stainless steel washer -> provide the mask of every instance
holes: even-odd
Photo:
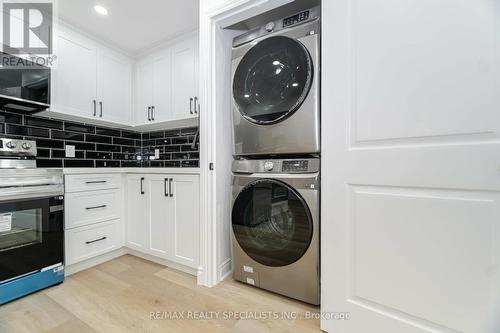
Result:
[[[319,158],[308,158],[308,159],[256,160],[237,160],[233,162],[233,176],[232,187],[233,201],[232,216],[233,276],[236,280],[316,305],[320,303],[319,270]]]
[[[320,27],[319,8],[314,8],[283,19],[271,22],[260,28],[233,39],[232,55],[233,122],[234,156],[281,154],[315,154],[320,152],[320,40],[319,33]]]

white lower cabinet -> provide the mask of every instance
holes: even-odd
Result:
[[[128,175],[127,179],[126,214],[126,235],[126,245],[131,248],[136,250],[143,251],[146,249],[147,243],[147,231],[148,223],[147,225],[148,213],[148,202],[145,190],[145,177],[141,175]]]
[[[193,268],[199,267],[199,175],[177,175],[163,174],[161,175],[127,175],[127,246],[137,250]]]
[[[123,247],[122,201],[123,197],[122,192],[121,176],[113,174],[90,174],[86,175],[65,175],[65,265],[72,265],[104,254]]]
[[[119,227],[119,220],[110,221],[67,230],[66,231],[66,265],[70,265],[112,251],[121,247]]]

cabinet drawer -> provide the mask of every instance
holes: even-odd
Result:
[[[65,176],[65,192],[68,193],[76,192],[97,190],[119,188],[121,187],[121,175],[117,174],[90,174],[88,175],[69,175]]]
[[[70,265],[96,256],[101,255],[119,248],[120,241],[119,224],[120,219],[88,226],[80,227],[65,231],[66,265]]]
[[[65,195],[65,228],[68,229],[91,224],[110,220],[120,218],[120,207],[121,191],[114,189],[112,190],[93,191],[69,193]]]

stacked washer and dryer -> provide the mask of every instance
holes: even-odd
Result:
[[[260,28],[250,31],[233,39],[233,125],[234,153],[232,190],[233,194],[232,218],[233,274],[234,279],[268,290],[313,304],[320,304],[319,284],[320,178],[320,14],[319,6],[286,18],[271,22]]]

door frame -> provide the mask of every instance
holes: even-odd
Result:
[[[230,186],[231,176],[232,148],[231,96],[225,86],[229,86],[228,73],[231,73],[230,49],[232,38],[241,33],[235,30],[224,30],[224,28],[241,21],[294,1],[295,0],[226,0],[217,6],[206,7],[206,2],[200,2],[200,34],[199,49],[200,55],[199,86],[201,106],[200,121],[200,266],[198,270],[198,284],[211,287],[216,285],[232,273],[231,262],[231,255],[225,259],[218,245],[225,246],[225,253],[230,247],[230,212],[231,193]],[[224,130],[219,130],[222,125]],[[210,165],[214,166],[211,171]]]

